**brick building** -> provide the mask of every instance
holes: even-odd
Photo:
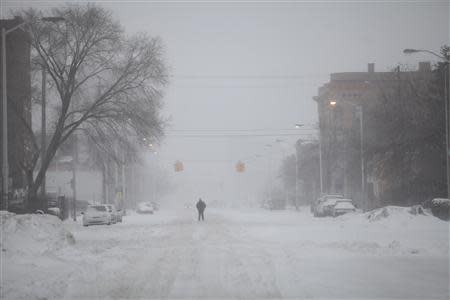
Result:
[[[365,148],[368,143],[377,143],[377,121],[372,120],[368,121],[364,118],[377,108],[382,93],[392,93],[400,81],[428,79],[431,75],[431,63],[421,62],[417,71],[402,72],[398,71],[386,72],[375,72],[375,64],[368,64],[368,72],[356,72],[336,73],[330,74],[330,81],[319,88],[318,95],[313,99],[317,102],[318,108],[320,135],[322,146],[322,163],[323,193],[338,193],[353,199],[358,207],[365,209],[376,207],[383,188],[383,178],[376,178],[371,171],[371,164],[364,155]]]
[[[30,153],[31,146],[29,133],[27,126],[31,126],[31,91],[30,62],[30,46],[28,34],[23,30],[19,28],[7,34],[6,41],[7,95],[8,111],[7,109],[8,123],[8,151],[9,173],[9,181],[10,191],[20,190],[26,186],[26,175],[23,169],[23,164],[26,163]],[[4,28],[9,29],[18,25],[23,22],[21,18],[17,18],[0,20],[0,28]],[[2,117],[3,113],[0,106],[0,124],[2,124]],[[0,150],[0,165],[2,157],[2,147]],[[1,73],[0,71],[0,82],[2,82]],[[3,67],[0,61],[0,70]],[[1,131],[0,132],[0,139],[2,138]]]

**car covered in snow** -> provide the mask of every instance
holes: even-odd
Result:
[[[83,214],[82,222],[84,227],[85,226],[100,224],[105,224],[110,225],[112,222],[112,217],[110,213],[105,205],[89,205],[86,210]]]
[[[335,204],[332,208],[332,216],[334,217],[351,212],[355,212],[356,211],[356,207],[353,204],[352,200],[350,199],[338,199],[335,203]]]
[[[154,208],[151,202],[142,202],[138,204],[136,212],[142,214],[153,214],[154,212]]]
[[[328,205],[327,200],[331,199],[335,199],[333,203],[332,201],[333,206],[335,202],[338,199],[343,199],[343,195],[335,194],[324,194],[319,197],[312,206],[311,208],[312,212],[315,217],[322,217],[328,215],[326,214],[331,215],[331,210],[329,206]]]
[[[328,198],[323,202],[321,206],[322,208],[322,215],[325,216],[332,216],[333,212],[333,210],[337,202],[343,198]]]

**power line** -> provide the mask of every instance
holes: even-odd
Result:
[[[259,74],[261,75],[253,74],[244,74],[240,75],[226,74],[215,74],[193,75],[168,75],[167,77],[171,78],[186,79],[293,79],[291,80],[310,78],[319,78],[328,77],[330,74],[315,74],[303,75],[295,74],[291,75],[287,74],[274,75],[270,74]]]
[[[313,134],[307,133],[279,133],[277,134],[180,134],[182,135],[172,134],[166,135],[166,137],[188,138],[218,138],[225,137],[223,138],[234,137],[268,137],[289,136],[299,136],[297,137],[304,136],[310,136]]]
[[[170,132],[196,132],[194,133],[201,132],[262,132],[260,131],[267,132],[272,132],[281,131],[279,132],[288,131],[315,131],[318,129],[314,128],[307,128],[307,126],[315,126],[313,125],[304,125],[305,127],[298,128],[272,129],[219,129],[169,129],[165,131]]]

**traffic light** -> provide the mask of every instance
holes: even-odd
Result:
[[[245,164],[243,162],[239,161],[238,161],[236,165],[236,171],[239,173],[245,172]]]
[[[174,165],[175,172],[179,172],[183,171],[184,167],[182,162],[178,160],[177,160]]]

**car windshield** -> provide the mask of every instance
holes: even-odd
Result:
[[[348,202],[352,203],[353,202],[352,199],[338,199],[337,202]]]
[[[328,195],[324,196],[324,199],[329,199],[334,198],[332,199],[337,198],[343,198],[343,196],[341,195]]]
[[[324,207],[325,206],[335,205],[338,200],[340,199],[338,198],[331,198],[327,199],[324,203]]]
[[[104,206],[98,205],[100,206],[90,206],[88,207],[88,211],[94,212],[97,211],[102,211],[102,212],[106,211],[106,208]]]

